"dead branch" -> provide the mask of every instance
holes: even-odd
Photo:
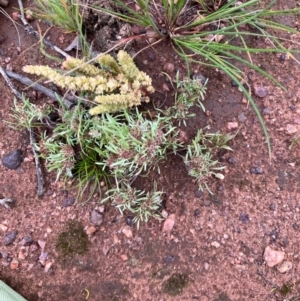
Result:
[[[43,177],[40,163],[35,144],[35,140],[34,133],[32,128],[28,128],[29,133],[30,137],[30,142],[32,147],[33,153],[35,160],[38,182],[38,188],[37,192],[38,196],[42,196],[43,194]],[[14,86],[6,74],[5,70],[0,66],[0,72],[8,85],[11,89],[16,97],[20,100],[22,100],[22,95]]]
[[[53,44],[49,41],[40,36],[40,35],[26,20],[24,14],[24,9],[23,5],[22,0],[18,0],[19,7],[20,9],[20,13],[19,17],[21,20],[23,24],[25,29],[28,33],[44,43],[46,45],[55,51],[59,53],[65,57],[66,58],[71,56]]]

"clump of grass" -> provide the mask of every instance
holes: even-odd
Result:
[[[103,202],[110,201],[119,211],[122,215],[125,211],[133,213],[134,217],[133,222],[137,223],[137,228],[139,228],[141,222],[148,222],[150,217],[157,219],[161,219],[161,214],[160,216],[159,210],[161,207],[162,200],[162,196],[163,192],[157,190],[156,182],[154,182],[154,186],[152,191],[148,192],[138,190],[130,186],[129,183],[123,183],[123,184],[111,189],[107,193],[107,197],[101,201]]]
[[[91,51],[90,47],[88,44],[83,26],[83,21],[82,14],[80,10],[80,5],[79,0],[33,0],[37,7],[34,7],[33,12],[34,17],[49,23],[52,25],[57,26],[63,29],[68,33],[74,32],[78,34],[79,38],[79,44],[80,48],[85,56],[90,57]]]
[[[205,189],[212,193],[210,189],[208,184],[208,180],[213,176],[221,180],[223,180],[225,176],[221,172],[225,167],[219,165],[219,161],[213,158],[216,156],[216,151],[223,148],[223,149],[232,150],[228,145],[229,141],[235,137],[229,134],[225,135],[221,135],[220,133],[209,134],[205,134],[202,130],[198,130],[196,137],[192,141],[187,147],[187,151],[184,158],[184,162],[188,170],[188,174],[194,178],[196,183],[201,191],[205,190]]]
[[[252,56],[257,53],[284,53],[293,58],[293,53],[300,52],[291,46],[299,46],[296,42],[278,36],[276,32],[286,32],[294,34],[300,34],[297,30],[274,21],[274,17],[281,16],[295,15],[300,12],[300,8],[281,10],[271,9],[277,0],[267,2],[264,7],[260,7],[258,0],[251,0],[243,2],[238,0],[220,1],[200,0],[196,1],[184,0],[157,1],[153,0],[146,1],[136,0],[137,9],[120,0],[113,0],[119,7],[120,11],[114,11],[99,7],[93,6],[94,10],[101,10],[133,24],[137,24],[146,29],[146,37],[147,32],[157,39],[152,47],[161,41],[168,39],[177,53],[188,63],[194,63],[222,70],[235,82],[248,98],[262,126],[269,152],[271,154],[270,142],[265,124],[257,106],[251,96],[249,85],[243,85],[247,79],[243,68],[251,68],[271,80],[277,85],[285,89],[277,80],[253,62]],[[258,47],[254,44],[256,39],[264,39],[268,42],[262,47]]]
[[[174,87],[175,91],[176,91],[175,96],[175,101],[174,105],[168,108],[164,113],[166,115],[172,117],[174,121],[178,122],[179,126],[183,123],[186,127],[186,120],[192,117],[196,114],[190,114],[189,109],[195,106],[201,107],[205,112],[205,108],[203,104],[203,100],[204,100],[207,88],[206,86],[208,81],[207,78],[203,84],[198,78],[180,79],[180,75],[177,71],[176,78],[176,87]]]

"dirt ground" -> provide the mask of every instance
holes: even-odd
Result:
[[[176,217],[175,224],[171,234],[167,235],[162,232],[162,222],[153,220],[137,229],[131,226],[132,238],[124,229],[128,230],[128,216],[121,216],[112,206],[101,207],[97,196],[83,205],[65,207],[65,200],[74,196],[55,181],[55,174],[48,174],[44,168],[44,197],[38,199],[36,173],[28,132],[13,130],[8,123],[13,103],[13,94],[0,76],[0,92],[2,103],[0,110],[0,157],[16,149],[22,150],[23,162],[17,170],[9,170],[0,164],[0,197],[12,198],[15,203],[10,210],[0,205],[0,237],[17,230],[17,235],[13,243],[7,246],[0,240],[0,279],[4,281],[29,301],[88,300],[155,300],[159,301],[176,300],[224,301],[275,300],[300,300],[300,168],[300,155],[299,146],[290,147],[291,143],[300,133],[300,115],[299,66],[294,60],[273,54],[255,56],[256,63],[286,86],[286,92],[258,75],[249,72],[251,86],[268,88],[268,95],[262,98],[255,97],[268,129],[272,146],[272,160],[269,159],[261,128],[251,106],[244,102],[244,97],[225,75],[218,71],[198,68],[193,73],[200,73],[209,78],[208,91],[204,104],[209,113],[205,114],[199,109],[195,109],[196,117],[192,118],[185,130],[191,139],[199,127],[210,125],[212,131],[229,132],[228,122],[238,122],[237,134],[231,145],[234,151],[220,154],[219,158],[226,167],[224,181],[212,179],[210,185],[214,194],[200,194],[179,157],[171,156],[161,167],[161,173],[139,179],[135,184],[145,188],[155,178],[166,194],[166,211]],[[42,55],[37,41],[18,26],[21,43],[20,50],[16,30],[11,22],[0,14],[0,62],[2,67],[21,73],[21,68],[26,64],[55,64]],[[104,211],[102,224],[95,227],[96,231],[88,236],[88,252],[63,261],[56,247],[59,235],[67,226],[71,220],[80,222],[88,233],[94,226],[90,221],[91,212],[95,210]],[[166,63],[170,62],[175,65],[174,76],[177,70],[184,71],[184,65],[170,50],[169,45],[162,43],[141,53],[136,59],[137,65],[151,76],[157,91],[162,91],[168,80],[161,72]],[[267,246],[285,253],[285,261],[291,262],[293,268],[282,274],[276,266],[272,268],[266,265],[263,254]],[[74,37],[52,27],[46,37],[63,50]],[[28,95],[35,102],[49,101],[45,97],[14,81],[17,88]],[[296,6],[296,1],[281,0],[278,5],[281,9]],[[287,25],[297,28],[300,22],[295,18],[282,19]],[[12,0],[6,10],[10,15],[18,3]],[[163,102],[163,94],[156,92],[153,96],[157,102]],[[268,42],[258,39],[257,45],[262,48]],[[142,48],[142,44],[138,43],[132,46],[135,51]],[[31,24],[36,27],[36,21]]]

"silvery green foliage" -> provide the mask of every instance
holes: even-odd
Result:
[[[210,177],[214,176],[222,181],[224,179],[224,175],[220,172],[226,167],[222,166],[219,166],[219,160],[214,159],[214,155],[217,150],[222,148],[230,150],[232,149],[226,145],[234,136],[229,134],[227,135],[223,135],[219,133],[204,134],[202,129],[197,132],[196,137],[192,141],[187,147],[187,151],[184,160],[189,175],[193,177],[200,190],[206,189],[211,193],[207,182]]]
[[[158,163],[166,158],[167,151],[171,151],[175,152],[180,145],[177,139],[177,129],[171,125],[170,118],[158,115],[154,120],[150,120],[144,117],[142,113],[137,110],[134,112],[125,111],[117,116],[113,116],[109,114],[104,114],[96,119],[94,117],[94,124],[90,131],[90,135],[98,137],[99,151],[104,160],[98,163],[104,168],[108,167],[117,182],[134,178],[142,173],[154,168],[159,168]]]
[[[162,200],[163,191],[157,191],[157,187],[154,181],[154,186],[152,191],[146,193],[145,191],[138,190],[134,188],[128,183],[124,183],[120,186],[118,185],[114,188],[106,192],[107,197],[101,201],[104,202],[111,200],[112,203],[120,212],[122,214],[126,211],[132,212],[135,216],[133,220],[137,225],[138,229],[141,222],[148,222],[149,218],[153,217],[160,220],[161,216],[158,210],[160,209]]]

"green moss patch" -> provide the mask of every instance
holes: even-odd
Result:
[[[176,273],[172,275],[171,275],[169,279],[165,281],[163,285],[163,289],[164,293],[166,293],[172,296],[175,296],[181,294],[188,283],[188,275],[184,274]]]
[[[76,221],[68,221],[65,230],[59,234],[56,244],[56,249],[58,252],[64,259],[72,257],[78,254],[83,254],[88,251],[89,244],[88,237],[81,223]]]

